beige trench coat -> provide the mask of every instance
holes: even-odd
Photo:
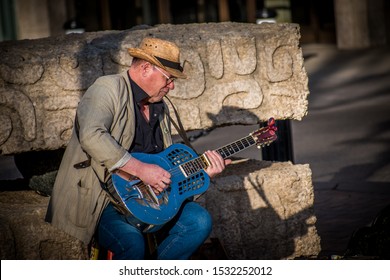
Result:
[[[107,195],[101,186],[101,182],[106,182],[110,175],[108,171],[114,164],[120,160],[129,149],[134,138],[135,128],[135,115],[130,82],[126,72],[120,74],[101,77],[87,90],[80,102],[77,111],[77,119],[80,125],[79,136],[74,131],[64,154],[56,179],[50,200],[45,220],[56,227],[81,240],[86,244],[90,242],[103,209],[108,204],[109,200]],[[165,147],[172,144],[168,113],[161,118],[160,123],[162,129]],[[88,159],[87,153],[91,158],[91,166],[77,170],[74,165]]]

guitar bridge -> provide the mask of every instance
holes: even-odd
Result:
[[[160,194],[160,198],[157,196],[150,185],[141,184],[141,185],[135,187],[138,189],[139,196],[137,198],[138,203],[142,204],[145,206],[153,208],[157,210],[160,210],[160,206],[163,204],[168,204],[169,199],[168,199],[170,188],[171,187],[169,187]]]
[[[159,205],[159,201],[151,186],[149,185],[144,185],[144,187],[139,189],[140,190],[141,198],[144,199],[150,203],[152,203],[158,205]]]

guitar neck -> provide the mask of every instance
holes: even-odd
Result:
[[[224,160],[256,144],[255,139],[250,135],[247,136],[232,143],[219,148],[216,151],[221,155]],[[208,159],[203,153],[202,155],[192,160],[185,163],[180,166],[182,170],[186,176],[196,173],[203,169],[206,169],[210,164]]]
[[[248,136],[238,140],[230,144],[224,146],[216,150],[222,157],[224,159],[226,159],[256,144],[256,142],[254,138],[250,135],[248,135]]]

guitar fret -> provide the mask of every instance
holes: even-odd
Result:
[[[191,174],[195,173],[194,172],[194,168],[195,170],[193,163],[193,161],[189,161],[191,162],[188,162],[188,165],[190,173]]]
[[[218,152],[225,158],[229,156],[228,152],[226,148],[227,147],[223,147],[218,150],[216,151]]]
[[[244,149],[245,147],[244,143],[241,141],[240,140],[237,144],[237,146],[238,146],[240,150]]]
[[[254,142],[253,138],[244,138],[243,140],[243,144],[245,145],[245,147],[253,146],[251,145],[255,144],[255,140]],[[253,141],[250,141],[251,140]]]
[[[255,145],[255,142],[252,137],[250,138],[245,138],[245,142],[247,147],[252,146],[254,143]],[[251,140],[253,141],[248,141]]]
[[[225,153],[224,149],[218,149],[217,151],[223,158],[227,158],[226,151]]]
[[[183,168],[188,176],[189,174],[190,176],[191,170],[190,169],[190,165],[188,164],[183,164],[183,166],[182,164]]]
[[[251,143],[250,144],[250,145],[254,145],[256,142],[253,137],[247,137],[248,140],[252,140],[247,142]]]
[[[224,149],[226,154],[227,154],[227,158],[228,157],[232,154],[231,150],[227,147],[222,148]]]
[[[203,161],[199,158],[197,158],[195,159],[190,161],[183,164],[182,167],[184,170],[187,176],[188,176],[197,172],[205,168],[206,166]]]
[[[196,169],[195,167],[195,172],[196,172],[202,169],[202,165],[200,159],[199,158],[194,161],[195,165]]]

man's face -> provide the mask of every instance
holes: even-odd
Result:
[[[148,90],[146,92],[150,97],[148,101],[151,103],[153,103],[161,101],[166,94],[168,94],[169,91],[174,89],[175,85],[174,84],[174,77],[170,76],[171,75],[164,70],[157,67],[158,66],[151,65],[149,80]]]

